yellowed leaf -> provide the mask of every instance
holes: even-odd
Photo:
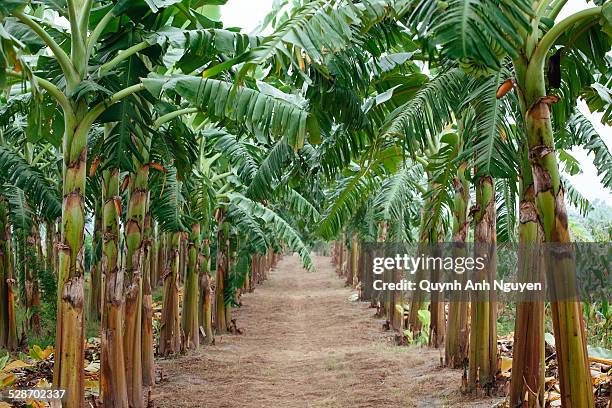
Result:
[[[611,377],[605,373],[601,373],[593,375],[592,376],[592,382],[593,386],[596,386],[602,383],[604,383],[609,382],[612,378],[612,377]]]
[[[48,346],[45,350],[42,350],[40,346],[36,345],[34,345],[30,351],[30,356],[36,360],[41,361],[45,360],[53,353],[54,349],[52,346]]]
[[[12,385],[16,382],[17,378],[15,375],[11,374],[0,374],[0,387],[7,387]]]
[[[43,378],[37,381],[36,388],[46,389],[51,388],[52,384],[51,384],[44,378]]]
[[[507,372],[511,370],[512,366],[512,358],[505,357],[501,357],[501,368],[500,366],[501,372]]]
[[[24,362],[20,360],[15,360],[5,366],[2,372],[7,373],[18,369],[30,367],[33,365]]]

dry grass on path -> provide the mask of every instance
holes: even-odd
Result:
[[[317,272],[304,272],[297,257],[285,257],[269,275],[269,279],[252,293],[242,296],[243,306],[237,312],[238,325],[245,333],[239,336],[228,335],[217,337],[216,344],[184,357],[159,362],[165,381],[154,388],[154,406],[158,408],[206,407],[214,408],[359,407],[490,407],[494,400],[468,401],[459,392],[461,372],[439,368],[441,351],[424,348],[394,346],[392,333],[382,331],[382,321],[374,318],[374,312],[365,303],[349,301],[352,292],[335,274],[327,257],[315,258]]]

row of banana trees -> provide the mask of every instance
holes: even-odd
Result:
[[[567,151],[576,145],[590,150],[605,187],[609,189],[610,151],[575,105],[579,97],[587,101],[591,110],[604,112],[603,122],[609,124],[609,104],[597,102],[602,95],[609,95],[610,3],[601,2],[557,22],[566,1],[504,1],[483,3],[414,1],[410,3],[405,22],[417,49],[426,51],[425,63],[408,74],[392,66],[385,88],[374,80],[369,91],[383,91],[370,106],[373,111],[388,103],[394,107],[380,115],[375,141],[361,149],[330,188],[319,232],[329,238],[341,237],[335,247],[335,263],[349,284],[359,277],[363,291],[371,291],[372,277],[361,274],[365,268],[359,255],[361,241],[437,243],[454,242],[457,251],[464,251],[469,240],[488,249],[498,242],[515,242],[528,250],[543,242],[570,243],[566,202],[588,212],[589,204],[564,178],[563,171],[571,173],[579,164]],[[429,327],[423,329],[419,313],[425,305],[418,292],[411,297],[407,326],[415,335],[426,329],[430,346],[445,347],[445,363],[456,369],[468,365],[467,390],[491,389],[498,369],[497,306],[493,292],[486,301],[467,298],[447,304],[431,296]],[[555,334],[562,406],[594,406],[581,302],[560,301],[551,303],[551,315]],[[544,301],[517,304],[510,406],[544,406]],[[366,293],[363,300],[379,302],[390,326],[403,331],[403,299],[395,294]],[[524,249],[519,255],[518,278],[533,282],[540,254]],[[420,61],[423,56],[407,40],[394,50],[411,52],[407,59]],[[548,266],[551,279],[569,269],[565,259]],[[482,278],[490,280],[495,274],[493,261],[483,272]],[[385,55],[386,61],[398,62],[401,53]],[[426,75],[423,86],[414,85],[416,75]],[[397,282],[400,277],[392,274],[384,277],[386,282]],[[391,149],[401,150],[392,158]]]
[[[144,406],[145,387],[154,384],[153,357],[198,347],[201,326],[207,341],[231,328],[236,291],[273,261],[268,258],[285,249],[299,254],[307,270],[312,268],[308,244],[320,239],[337,239],[344,231],[353,243],[363,240],[437,242],[569,242],[566,201],[588,211],[588,204],[562,177],[561,166],[572,174],[581,167],[568,151],[578,145],[590,151],[606,188],[612,186],[610,154],[604,142],[575,107],[581,97],[610,124],[610,3],[601,3],[555,23],[565,0],[496,0],[492,2],[408,0],[310,0],[277,2],[263,25],[273,27],[269,36],[243,34],[220,23],[215,13],[223,0],[10,0],[0,3],[0,123],[0,347],[16,349],[20,334],[38,331],[40,300],[51,295],[56,305],[54,387],[68,390],[65,407],[79,407],[83,398],[83,349],[86,321],[99,321],[102,342],[101,399],[106,407]],[[471,387],[490,383],[496,370],[496,317],[494,300],[467,308],[450,305],[447,319],[443,302],[435,301],[430,342],[434,347],[446,343],[447,364],[457,366],[469,357]],[[581,308],[577,302],[552,304],[563,405],[575,407],[593,406]],[[512,397],[515,405],[526,395],[531,407],[543,401],[543,305],[527,304],[517,308],[516,349]],[[156,337],[151,320],[153,290],[163,283],[163,317]],[[416,299],[409,320],[415,331],[420,330],[417,313],[423,301]],[[23,327],[17,321],[18,308],[28,309]],[[530,254],[524,254],[522,273],[529,274]],[[86,252],[85,238],[92,240],[91,253]],[[183,306],[179,307],[179,287],[183,287]]]

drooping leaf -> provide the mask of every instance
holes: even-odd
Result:
[[[226,118],[245,125],[252,131],[260,131],[278,137],[284,137],[292,147],[298,149],[302,147],[305,140],[308,112],[306,108],[268,95],[256,90],[244,87],[235,88],[232,83],[218,80],[181,75],[175,75],[170,78],[164,77],[152,76],[142,81],[152,95],[158,96],[163,93],[184,98],[190,105],[200,109],[216,121]]]

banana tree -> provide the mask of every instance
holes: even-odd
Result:
[[[82,363],[82,308],[83,301],[82,272],[77,261],[83,243],[85,178],[86,149],[88,133],[96,121],[113,121],[114,111],[106,118],[101,118],[112,106],[145,89],[141,84],[114,80],[116,72],[125,69],[125,61],[146,50],[159,49],[159,37],[153,36],[134,44],[121,41],[129,36],[122,36],[128,25],[115,26],[111,23],[128,14],[150,31],[150,21],[155,21],[159,30],[174,15],[176,25],[182,20],[189,28],[202,29],[203,16],[195,10],[170,4],[168,9],[136,5],[127,1],[107,2],[94,9],[92,0],[81,3],[69,1],[64,4],[52,3],[30,6],[23,2],[14,2],[2,7],[4,25],[13,44],[19,44],[24,52],[50,51],[52,58],[40,57],[36,68],[56,73],[64,79],[65,89],[53,79],[44,78],[18,58],[3,64],[2,78],[20,79],[22,71],[30,80],[32,90],[42,89],[55,100],[61,108],[64,121],[64,205],[60,251],[60,279],[57,340],[58,357],[56,361],[55,386],[69,390],[67,406],[76,406],[76,402],[82,399],[82,377],[68,374],[78,370]],[[54,25],[52,21],[39,20],[35,15],[45,8],[51,8],[70,23],[67,30]],[[21,42],[11,35],[20,31],[9,29],[25,27],[38,37],[35,41]],[[69,38],[69,47],[57,42],[56,38]],[[146,20],[150,15],[164,15],[161,20]],[[205,5],[206,0],[192,4],[196,8]],[[136,382],[133,395],[140,394],[140,388]],[[51,64],[45,69],[43,63]],[[138,9],[138,14],[131,14]]]
[[[46,91],[61,108],[64,119],[63,154],[64,159],[63,180],[63,204],[61,230],[61,241],[58,246],[59,267],[58,276],[58,309],[56,339],[56,354],[54,376],[54,386],[67,390],[65,406],[78,407],[83,400],[83,346],[84,296],[82,263],[78,261],[82,254],[85,219],[84,200],[85,190],[88,134],[95,122],[108,107],[144,89],[141,84],[123,89],[90,105],[82,92],[89,72],[89,58],[104,27],[104,23],[90,34],[88,30],[93,2],[86,2],[78,8],[76,2],[68,1],[64,10],[70,22],[70,56],[64,49],[32,14],[36,8],[13,2],[7,12],[39,37],[50,51],[65,82],[65,89],[61,89],[56,83],[32,73],[32,69],[23,70],[31,81],[33,87]],[[15,78],[21,77],[21,61],[5,74]]]
[[[595,63],[597,70],[608,69],[603,57],[609,48],[609,39],[602,32],[609,32],[610,3],[580,11],[557,23],[553,23],[567,2],[563,1],[550,1],[532,2],[524,0],[506,0],[484,4],[475,4],[460,0],[446,3],[442,8],[425,1],[415,3],[414,28],[431,35],[440,44],[446,56],[460,61],[464,67],[472,72],[490,72],[501,67],[504,56],[508,55],[512,60],[518,97],[526,125],[524,139],[528,148],[534,182],[536,211],[544,242],[569,243],[564,189],[559,174],[558,160],[554,148],[553,122],[563,121],[562,109],[550,108],[560,98],[549,91],[555,87],[555,76],[550,77],[547,90],[546,74],[548,66],[552,65],[553,71],[559,60],[570,61],[574,49],[584,49]],[[554,301],[552,306],[561,382],[562,403],[573,406],[593,406],[593,396],[590,381],[585,337],[580,302]],[[579,84],[565,94],[570,97],[562,103],[572,106],[581,89],[592,84],[573,80]],[[557,266],[571,273],[568,259]],[[585,43],[593,44],[592,40],[601,45],[590,49],[583,47]],[[548,65],[551,52],[555,57]],[[462,20],[464,25],[454,24]]]

